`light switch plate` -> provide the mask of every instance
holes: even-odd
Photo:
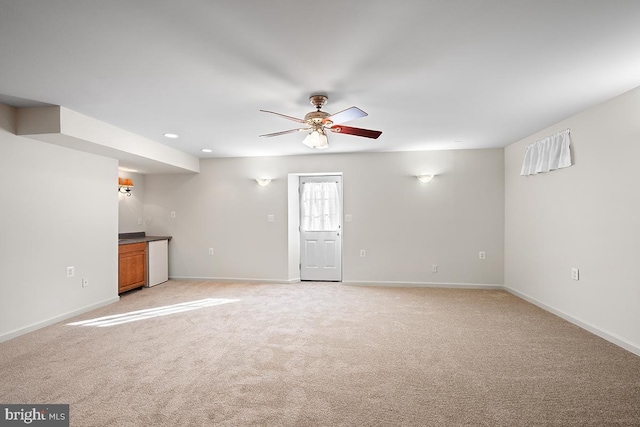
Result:
[[[572,279],[578,281],[579,279],[579,269],[577,268],[572,268],[571,271],[571,275]]]

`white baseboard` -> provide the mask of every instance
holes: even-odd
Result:
[[[390,287],[409,287],[432,288],[446,288],[469,289],[500,290],[504,289],[504,285],[486,284],[458,283],[423,282],[414,282],[392,281],[343,281],[342,284],[352,286],[367,286]]]
[[[521,292],[508,287],[504,286],[504,290],[553,314],[602,338],[639,356],[640,356],[640,346],[634,344],[629,342],[615,334],[601,329],[593,325],[576,318],[564,312],[539,301]]]
[[[38,322],[22,328],[17,329],[7,333],[0,335],[0,343],[34,331],[59,322],[96,309],[116,302],[120,300],[120,296],[117,296],[100,302],[69,312]]]
[[[381,281],[342,281],[341,284],[352,286],[372,286],[395,287],[418,287],[441,288],[477,289],[500,290],[504,289],[504,285],[488,284],[460,283],[426,282]],[[194,281],[211,281],[227,283],[255,283],[278,284],[302,283],[300,278],[276,280],[278,279],[235,278],[229,277],[206,277],[184,276],[170,276],[169,280]]]
[[[276,284],[280,284],[295,283],[300,282],[300,279],[281,279],[283,280],[272,279],[241,278],[221,277],[203,277],[181,276],[173,276],[169,277],[170,280],[191,281],[210,281],[228,283],[255,283]]]

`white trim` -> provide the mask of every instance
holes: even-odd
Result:
[[[301,172],[299,173],[290,173],[287,175],[299,176],[297,177],[308,176],[330,176],[328,175],[335,176],[343,176],[343,172],[323,172],[311,173]]]
[[[283,279],[279,280],[275,279],[244,278],[222,277],[203,277],[181,276],[170,276],[168,280],[193,281],[204,281],[227,282],[250,283],[286,284],[289,283],[295,283],[300,282],[300,278],[292,279]]]
[[[342,284],[352,286],[371,286],[394,287],[412,287],[435,288],[446,288],[471,289],[504,290],[504,285],[488,284],[458,283],[423,282],[384,281],[343,281]]]
[[[14,330],[0,336],[0,343],[34,331],[70,318],[82,314],[86,313],[99,308],[119,301],[121,297],[117,296],[95,304],[90,305],[73,311],[62,314],[40,322],[38,322],[28,326]]]
[[[629,342],[617,335],[599,328],[591,324],[587,323],[553,307],[541,302],[530,296],[514,289],[504,286],[504,290],[557,316],[616,345],[637,355],[640,356],[640,346]]]

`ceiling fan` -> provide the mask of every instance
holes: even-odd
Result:
[[[327,135],[327,130],[335,133],[340,133],[376,139],[383,133],[378,131],[345,126],[341,124],[346,122],[367,116],[367,113],[354,106],[334,114],[330,114],[320,110],[326,104],[328,97],[324,95],[312,95],[309,99],[310,103],[318,110],[309,113],[305,115],[304,119],[297,118],[266,110],[259,110],[262,112],[271,113],[290,120],[307,125],[308,126],[269,134],[260,135],[260,137],[272,137],[297,132],[310,131],[302,143],[312,148],[321,149],[325,149],[329,147]]]

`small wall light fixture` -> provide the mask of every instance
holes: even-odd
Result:
[[[427,183],[431,181],[433,179],[434,175],[428,174],[419,174],[421,175],[417,175],[418,180],[423,183]]]
[[[132,180],[129,178],[124,178],[124,179],[119,177],[118,180],[118,186],[119,186],[118,190],[119,192],[127,195],[127,196],[131,196],[131,190],[133,186]]]
[[[261,186],[266,186],[270,184],[271,180],[272,179],[266,178],[256,178],[256,182]]]

